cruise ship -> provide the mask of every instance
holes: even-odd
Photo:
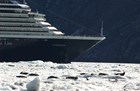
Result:
[[[105,39],[105,37],[103,36],[96,37],[76,36],[67,36],[62,32],[56,28],[46,21],[45,16],[44,14],[40,14],[37,12],[32,12],[30,7],[27,4],[23,3],[19,3],[15,0],[0,0],[0,61],[13,62],[21,61],[40,60],[46,61],[61,62],[68,62],[75,61],[76,57],[77,57],[88,50],[96,45]],[[79,61],[81,60],[76,60]]]

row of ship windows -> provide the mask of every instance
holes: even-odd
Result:
[[[23,10],[21,11],[13,10],[0,10],[0,13],[21,13],[26,14],[30,11]]]
[[[14,20],[7,19],[3,20],[5,19],[0,19],[0,22],[16,22],[14,23],[19,22],[23,22],[21,21],[29,23],[27,22],[35,22],[35,20],[32,20],[28,19],[30,20],[26,19],[28,20],[24,19],[12,19]]]
[[[26,28],[31,27],[38,28],[42,28],[42,26],[40,25],[8,25],[0,24],[0,27],[25,27]]]
[[[45,19],[33,18],[1,18],[0,16],[0,22],[12,22],[19,23],[17,22],[25,23],[29,23],[42,22],[47,21]]]
[[[7,28],[5,29],[10,28],[10,29],[19,28],[24,28],[22,29],[26,28],[24,29],[28,28],[31,29],[29,28],[40,29],[43,27],[39,26],[22,26],[24,27],[20,26],[1,26],[0,24],[0,29],[4,29]]]
[[[0,14],[0,17],[5,18],[28,18],[30,16],[23,14]]]
[[[0,5],[0,8],[22,8],[19,6],[8,6]]]
[[[12,4],[9,0],[1,0],[0,3],[5,3]]]
[[[35,17],[10,17],[4,18],[6,17],[0,17],[0,19],[4,19],[7,20],[5,19],[9,20],[8,19],[12,20],[16,19],[21,20],[29,20],[27,19],[32,20],[36,19],[41,20],[45,20],[45,18]]]
[[[44,36],[45,34],[45,36],[49,34],[49,35],[53,33],[45,32],[47,33],[33,33],[27,32],[29,33],[1,33],[0,35],[19,35],[17,36],[22,35],[35,35],[33,36],[37,35],[38,36],[39,35]]]
[[[6,16],[11,17],[19,17],[17,16],[22,17],[26,17],[24,16],[28,17],[26,16],[33,17],[44,18],[44,16],[43,15],[35,14],[30,14],[18,13],[11,13],[13,14],[9,13],[5,13],[0,11],[1,14],[0,15],[1,16],[5,17],[3,16],[8,17]]]
[[[0,15],[0,18],[28,18],[28,16],[25,16],[19,15],[20,16],[16,15],[18,16],[14,15],[16,16],[12,15]]]
[[[12,29],[5,29],[5,28],[0,28],[0,31],[3,31],[4,30],[4,31],[24,31],[25,32],[25,31],[46,31],[42,29],[22,29],[22,28],[20,28],[18,29],[16,28],[14,29],[13,27]],[[47,30],[46,30],[47,31]]]
[[[33,17],[40,18],[44,18],[44,16],[36,15],[29,15],[29,17]]]
[[[19,23],[17,22],[25,23],[29,23],[40,22],[44,22],[44,20],[1,20],[0,18],[0,22],[12,22]]]
[[[55,30],[43,29],[0,29],[0,31],[2,31],[9,32],[7,31],[12,32],[20,32],[18,31],[23,32],[45,32],[43,33],[51,31],[56,31],[57,32],[59,30]],[[0,34],[1,34],[1,33],[0,32]]]
[[[25,18],[37,18],[46,19],[42,16],[32,16],[28,15],[30,16],[26,15],[0,15],[0,18],[22,18],[20,19]]]
[[[0,13],[7,13],[7,15],[5,15],[1,14],[0,16],[3,17],[12,18],[10,17],[21,18],[28,18],[26,17],[35,18],[40,18],[44,19],[44,16],[43,15],[31,14],[27,15],[29,14],[27,12],[29,11],[23,11],[19,13],[18,12],[19,11],[6,10],[0,10]],[[9,14],[11,13],[15,13],[15,16],[14,14],[12,15]],[[18,15],[19,14],[28,14],[26,15]],[[16,14],[17,13],[17,16]]]
[[[17,24],[5,24],[0,22],[0,27],[6,27],[4,26],[8,27],[12,27],[10,26],[15,27],[23,27],[21,26],[26,27],[51,27],[51,25],[44,25],[36,24],[32,24],[26,23],[28,24],[24,23],[19,24],[21,23]]]
[[[38,33],[45,34],[45,33],[49,33],[49,31],[20,31],[21,33],[27,33],[28,32],[28,33],[38,34]],[[11,30],[8,30],[5,32],[5,30],[0,30],[1,31],[3,32],[4,31],[4,33],[0,33],[0,36],[1,34],[17,34],[19,32],[19,30],[15,30],[11,32]],[[14,33],[14,32],[17,32],[17,33]],[[8,33],[9,31],[10,33]],[[7,33],[6,33],[7,32]],[[13,32],[13,33],[12,33]]]
[[[8,20],[10,21],[0,20],[0,22],[4,22],[2,23],[6,22],[17,23],[35,23],[35,21],[12,21]]]
[[[22,27],[24,28],[12,27],[7,28],[9,27],[5,28],[0,27],[0,30],[3,31],[3,30],[6,31],[10,31],[8,30],[13,31],[59,31],[55,29],[41,28],[33,28],[35,27],[26,28]]]

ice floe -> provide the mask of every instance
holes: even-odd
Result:
[[[139,64],[135,64],[105,63],[87,63],[75,62],[68,64],[59,64],[51,62],[44,62],[40,60],[36,61],[21,62],[13,63],[0,63],[0,91],[140,91],[140,66]]]

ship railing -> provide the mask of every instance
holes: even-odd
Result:
[[[33,31],[46,31],[41,28],[43,27],[35,27],[37,28],[29,27],[25,28],[27,27],[0,27],[1,32],[2,30],[7,31],[30,31],[28,32]]]
[[[22,21],[20,22],[24,21],[25,23],[25,21],[30,22],[36,22],[34,21],[38,22],[37,21],[43,22],[47,19],[43,18],[12,18],[14,17],[10,18],[12,17],[6,18],[1,18],[0,16],[0,21]]]
[[[13,23],[9,22],[0,22],[0,26],[1,26],[5,27],[3,26],[10,27],[15,27],[13,26],[20,27],[26,27],[24,26],[29,27],[39,27],[41,25],[34,23],[19,23],[11,22]]]
[[[0,8],[0,10],[6,10],[19,11],[31,11],[31,9],[18,8]]]
[[[15,21],[20,22],[26,22],[24,21],[29,22],[35,22],[35,20],[31,18],[0,18],[0,21],[6,21],[17,22]]]
[[[20,35],[27,36],[43,36],[50,35],[50,33],[46,32],[25,32],[19,31],[21,32],[0,32],[0,36],[3,35],[10,35],[17,36],[15,35],[22,36]]]
[[[39,32],[41,33],[37,32],[24,32],[20,31],[22,32],[12,32],[14,33],[10,32],[2,32],[4,33],[0,32],[0,35],[28,35],[26,36],[35,35],[42,35],[40,36],[44,35],[48,35],[48,32],[41,32],[43,33]]]
[[[8,32],[7,33],[5,32],[2,33],[1,31],[0,34],[0,38],[6,38],[4,37],[8,38],[6,37],[13,38],[43,38],[58,39],[83,39],[87,40],[91,39],[92,40],[103,40],[106,38],[102,36],[75,36],[61,35],[57,35],[51,34],[47,32],[41,32],[43,33],[39,32],[41,33],[37,32],[36,33],[34,32],[29,32],[31,33],[27,32],[14,32],[16,33]]]
[[[42,22],[47,20],[44,18],[33,18],[37,21],[42,21]]]
[[[0,16],[3,17],[23,17],[27,18],[28,16],[28,14],[20,13],[0,13]]]

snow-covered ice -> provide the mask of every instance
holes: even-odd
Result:
[[[50,62],[36,61],[31,61],[29,62],[22,62],[10,63],[8,62],[0,63],[0,91],[140,91],[140,65],[138,64],[133,64],[113,63],[91,63],[73,62],[69,64],[59,64]]]

